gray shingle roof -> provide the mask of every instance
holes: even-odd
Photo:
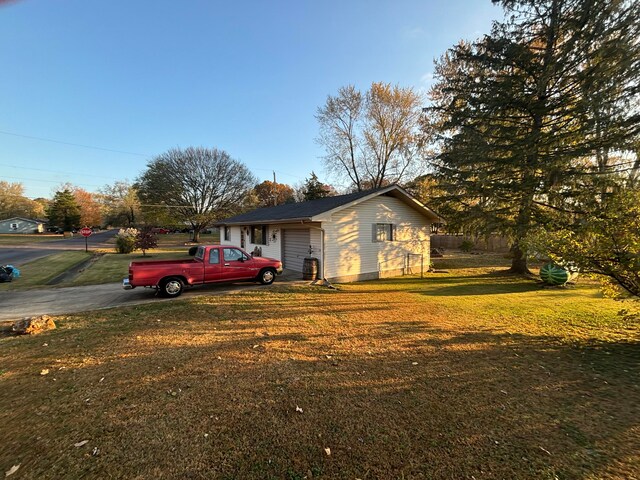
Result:
[[[254,223],[309,219],[315,216],[329,211],[370,195],[378,191],[387,189],[388,187],[375,189],[343,195],[302,202],[262,208],[222,220],[217,224],[250,224]]]

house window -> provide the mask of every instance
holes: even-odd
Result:
[[[260,225],[258,226],[251,226],[251,240],[253,244],[260,245],[267,245],[267,225]]]
[[[11,229],[14,230],[18,230],[18,224],[16,223],[12,223],[11,225]]]
[[[231,227],[225,226],[224,229],[224,241],[231,241]]]
[[[395,236],[395,225],[386,223],[376,223],[375,226],[375,241],[378,242],[393,241]]]

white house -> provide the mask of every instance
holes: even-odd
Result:
[[[0,220],[0,233],[43,233],[47,222],[44,220],[32,219],[21,217],[11,217],[11,218]]]
[[[426,269],[429,264],[431,224],[441,221],[440,217],[401,188],[395,185],[378,189],[310,201],[263,208],[229,218],[220,222],[221,243],[237,245],[251,253],[258,248],[263,256],[282,260],[285,269],[302,272],[305,257],[316,257],[319,261],[319,277],[338,282],[355,281],[402,274],[408,269],[415,271],[422,263]]]

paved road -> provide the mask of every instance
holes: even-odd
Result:
[[[10,291],[0,293],[0,321],[14,320],[29,316],[34,316],[46,314],[57,315],[128,305],[133,305],[143,303],[172,301],[172,299],[164,299],[156,297],[154,289],[137,288],[129,291],[124,291],[118,282],[109,284],[24,291]],[[240,284],[210,285],[185,290],[181,298],[187,298],[200,295],[214,295],[249,289],[270,288],[254,283],[244,283]]]
[[[64,250],[84,250],[85,246],[85,242],[84,237],[78,235],[72,238],[48,241],[26,245],[8,246],[6,245],[0,246],[0,265],[11,264],[19,267],[24,264],[39,258]],[[112,248],[113,244],[105,243],[114,236],[117,230],[108,230],[92,234],[88,241],[88,245],[90,249],[101,248]]]

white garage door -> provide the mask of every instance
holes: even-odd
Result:
[[[310,234],[310,229],[284,229],[283,244],[283,267],[287,269],[299,272],[302,272],[304,258],[309,256]]]

